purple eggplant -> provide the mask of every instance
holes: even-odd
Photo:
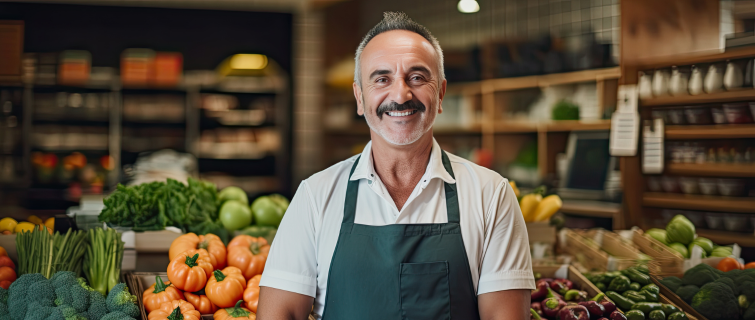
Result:
[[[606,299],[605,299],[599,303],[604,307],[604,316],[610,316],[615,310],[616,312],[616,307],[614,303]]]
[[[590,314],[586,307],[579,305],[574,305],[570,306],[566,306],[562,308],[559,312],[558,316],[560,320],[590,320]]]
[[[541,303],[542,312],[548,319],[552,319],[556,317],[556,316],[562,308],[566,306],[566,304],[563,300],[556,298],[548,298]]]
[[[605,313],[605,309],[602,305],[595,301],[584,301],[579,303],[579,305],[585,306],[591,316],[592,319],[596,319],[602,317],[603,317],[604,313]]]
[[[609,319],[612,320],[627,320],[626,316],[617,310],[614,310],[610,315]]]
[[[540,301],[546,298],[546,296],[548,293],[549,286],[548,283],[544,282],[539,282],[536,287],[536,289],[531,292],[531,301]]]

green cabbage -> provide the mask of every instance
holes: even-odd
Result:
[[[677,215],[668,223],[666,227],[667,237],[668,242],[671,243],[677,242],[683,244],[686,251],[686,246],[690,244],[694,240],[695,234],[695,227],[687,218],[682,215]]]
[[[688,258],[690,257],[689,252],[686,246],[683,244],[676,242],[674,243],[672,243],[668,246],[672,249],[680,253],[684,258]]]
[[[727,257],[731,255],[732,253],[732,249],[731,247],[723,246],[719,246],[721,247],[716,247],[712,252],[710,256],[713,257]]]
[[[664,244],[668,245],[667,237],[667,233],[666,230],[655,228],[653,228],[646,231],[646,234],[659,241]]]
[[[689,249],[691,253],[692,247],[692,245],[697,245],[701,247],[705,252],[708,256],[709,255],[711,254],[714,248],[714,245],[712,241],[706,238],[702,237],[696,237],[690,245]]]

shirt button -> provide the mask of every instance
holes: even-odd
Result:
[[[370,184],[371,185],[373,181],[372,180],[368,180],[368,184]]]

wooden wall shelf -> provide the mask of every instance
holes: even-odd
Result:
[[[694,105],[712,103],[719,103],[755,100],[755,89],[740,89],[742,90],[726,91],[708,94],[705,93],[697,95],[669,96],[656,97],[648,99],[642,99],[639,104],[643,107],[656,107],[667,106],[690,105]]]
[[[589,217],[606,218],[613,218],[619,215],[621,210],[621,204],[617,203],[598,201],[567,200],[566,200],[564,200],[560,211],[566,214],[570,214]]]
[[[677,209],[704,210],[728,212],[751,213],[755,213],[755,198],[751,197],[727,197],[717,196],[689,195],[662,193],[645,193],[642,198],[643,206]]]
[[[748,46],[750,47],[735,48],[731,48],[723,52],[718,51],[712,52],[694,53],[686,55],[676,55],[669,57],[665,57],[648,59],[644,59],[633,61],[632,66],[639,70],[643,70],[663,68],[667,68],[675,65],[680,66],[717,62],[723,62],[730,59],[739,59],[751,57],[755,57],[755,46]]]
[[[610,120],[597,120],[593,121],[571,120],[563,120],[559,121],[555,121],[540,123],[517,122],[511,121],[499,121],[495,122],[495,133],[532,133],[539,132],[543,133],[548,132],[560,132],[581,131],[610,130]]]
[[[552,74],[518,77],[490,79],[472,82],[467,82],[448,85],[448,92],[464,92],[468,93],[491,92],[508,91],[552,86],[604,80],[617,79],[621,76],[621,71],[619,67],[606,68]]]
[[[755,177],[755,164],[713,164],[675,163],[671,163],[666,165],[665,173],[677,175],[706,176],[729,177]]]
[[[726,245],[736,243],[744,247],[755,247],[755,235],[748,233],[742,233],[719,230],[697,229],[696,232],[698,236],[704,237],[709,239],[717,244]]]
[[[730,125],[704,125],[696,126],[692,125],[688,126],[667,126],[665,129],[665,138],[673,140],[696,139],[725,139],[748,138],[755,138],[755,124],[734,124]]]

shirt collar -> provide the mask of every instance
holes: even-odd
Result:
[[[438,178],[449,184],[454,184],[455,180],[446,170],[442,162],[442,154],[441,149],[436,140],[433,137],[433,144],[429,162],[426,170],[421,182],[422,186],[426,186],[429,181],[435,178]],[[373,161],[371,150],[371,140],[365,147],[354,171],[349,180],[356,180],[363,179],[374,180],[377,174],[375,171]]]

